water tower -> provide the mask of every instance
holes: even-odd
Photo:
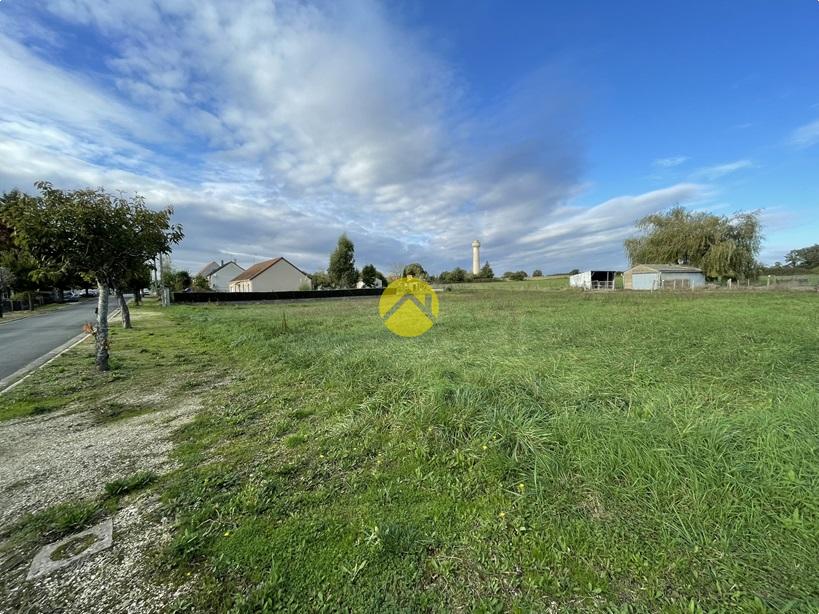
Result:
[[[472,272],[474,275],[478,275],[480,271],[480,243],[477,239],[472,242]]]

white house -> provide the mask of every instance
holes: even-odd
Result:
[[[311,283],[309,275],[284,258],[280,257],[254,264],[231,280],[229,286],[230,292],[260,292],[293,291],[301,289],[305,286],[310,287]]]
[[[198,274],[204,277],[208,280],[211,289],[217,291],[229,292],[229,285],[231,280],[245,270],[234,261],[223,262],[222,260],[220,264],[212,262],[205,266]]]
[[[382,288],[383,286],[381,279],[377,278],[376,278],[374,283],[373,288]],[[361,289],[366,287],[365,283],[361,280],[359,280],[356,284],[356,289]]]

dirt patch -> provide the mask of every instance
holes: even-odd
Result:
[[[64,501],[96,497],[102,493],[105,483],[141,471],[161,473],[169,469],[168,455],[172,446],[168,434],[194,417],[200,406],[198,398],[189,398],[174,407],[115,421],[100,422],[89,412],[64,411],[42,416],[34,416],[0,423],[0,441],[4,442],[0,450],[0,525],[8,526],[28,512],[36,512]]]

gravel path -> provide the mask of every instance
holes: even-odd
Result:
[[[0,525],[7,525],[17,520],[26,512],[35,512],[68,500],[95,497],[102,493],[105,483],[127,476],[141,470],[151,470],[162,474],[172,445],[168,437],[169,433],[192,418],[199,407],[198,401],[190,401],[176,407],[116,421],[99,423],[90,412],[79,412],[69,409],[46,415],[0,422]],[[135,405],[150,399],[146,397],[135,401]]]
[[[90,412],[72,408],[46,415],[0,422],[0,525],[8,526],[29,512],[36,512],[69,500],[94,499],[101,495],[107,482],[144,470],[163,473],[171,469],[169,455],[172,445],[170,434],[177,428],[192,419],[200,408],[199,399],[190,398],[174,407],[115,421],[101,422]],[[186,588],[157,585],[153,580],[153,557],[171,538],[171,522],[159,515],[159,504],[155,496],[144,494],[117,512],[113,519],[113,547],[34,581],[24,580],[35,551],[8,551],[1,557],[0,611],[101,613],[116,612],[160,612]],[[129,401],[139,405],[158,401],[156,390]]]

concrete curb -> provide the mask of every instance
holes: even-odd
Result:
[[[82,342],[91,335],[86,333],[81,333],[65,343],[41,356],[0,381],[0,396],[11,390],[27,378],[35,371],[51,362],[75,346]],[[108,315],[109,322],[122,311],[118,309]]]

